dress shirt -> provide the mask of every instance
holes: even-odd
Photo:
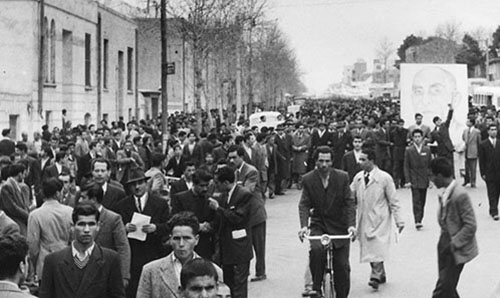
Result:
[[[146,192],[142,197],[138,198],[135,195],[134,197],[134,201],[135,199],[136,206],[141,213],[144,211],[145,206],[147,202],[148,197],[148,193]]]
[[[182,268],[182,266],[183,266],[181,262],[175,255],[175,253],[173,253],[172,256],[172,261],[174,265],[174,268],[176,275],[180,285],[180,276]],[[197,259],[201,257],[197,254],[197,253],[193,251],[193,258],[191,259]]]
[[[81,261],[83,261],[90,257],[90,256],[92,253],[95,246],[95,241],[83,254],[83,255],[76,249],[74,245],[74,240],[72,243],[72,255],[77,258]]]
[[[227,203],[229,203],[231,197],[237,185],[237,183],[234,183],[233,187],[231,189],[228,194]]]

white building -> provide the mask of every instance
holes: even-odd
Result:
[[[31,133],[39,130],[46,123],[50,129],[55,126],[62,127],[62,109],[67,109],[67,119],[72,121],[73,125],[96,123],[102,116],[112,121],[122,115],[126,120],[135,115],[137,107],[136,80],[136,25],[132,20],[92,0],[47,0],[41,1],[27,0],[0,1],[0,35],[0,51],[2,55],[0,62],[0,128],[10,127],[14,133],[13,137],[19,139],[21,131]]]

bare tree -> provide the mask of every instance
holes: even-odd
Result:
[[[380,42],[377,47],[376,50],[376,57],[382,62],[383,68],[382,73],[383,79],[383,83],[386,83],[387,81],[388,62],[391,57],[395,54],[396,50],[393,43],[389,41],[388,37],[384,37]]]
[[[191,44],[192,52],[194,79],[194,89],[195,107],[197,115],[198,125],[198,131],[201,131],[202,123],[202,94],[206,93],[206,83],[204,79],[203,72],[207,66],[207,62],[212,54],[223,49],[229,44],[233,44],[240,41],[245,24],[249,20],[255,20],[265,4],[260,0],[246,0],[242,1],[226,0],[186,0],[181,2],[172,1],[169,7],[170,14],[176,17],[185,19],[179,25],[177,29]]]
[[[440,24],[436,27],[435,34],[437,36],[456,43],[460,43],[463,37],[463,33],[461,29],[462,25],[462,23],[456,20],[450,20],[448,21]]]

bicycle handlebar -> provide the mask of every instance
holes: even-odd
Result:
[[[305,238],[309,240],[320,240],[328,238],[330,240],[334,240],[349,239],[353,237],[353,233],[348,233],[350,234],[342,235],[331,235],[325,234],[321,235],[313,236],[306,235]]]

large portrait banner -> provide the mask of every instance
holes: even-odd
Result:
[[[433,120],[434,116],[439,116],[443,122],[446,121],[449,109],[448,104],[452,104],[454,111],[452,119],[449,127],[450,137],[455,147],[460,147],[462,143],[462,133],[466,126],[466,119],[468,112],[468,94],[467,69],[465,64],[401,64],[401,78],[400,82],[401,94],[401,118],[405,120],[406,126],[409,126],[415,123],[415,114],[419,113],[423,115],[423,123],[429,126],[432,132],[435,127]]]

